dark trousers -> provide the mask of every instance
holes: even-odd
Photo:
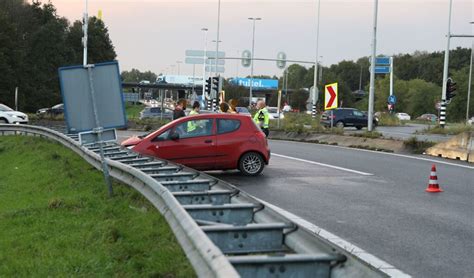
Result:
[[[267,138],[269,134],[269,129],[267,128],[261,128],[261,129],[264,133],[266,136]]]

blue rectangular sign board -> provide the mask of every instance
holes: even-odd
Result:
[[[91,69],[91,76],[89,76],[89,70],[82,65],[59,68],[59,77],[60,85],[64,106],[64,111],[68,132],[75,133],[92,130],[97,127],[95,120],[92,101],[91,88],[93,88],[95,93],[95,99],[100,127],[105,129],[110,128],[119,128],[126,127],[127,123],[123,98],[122,86],[119,69],[117,61],[95,64]]]
[[[271,90],[275,90],[278,89],[278,80],[276,79],[253,79],[253,81],[252,85],[253,89]],[[250,87],[251,82],[251,78],[234,78],[230,80],[230,83],[234,85],[246,87]]]
[[[385,74],[390,73],[390,67],[388,66],[375,66],[375,74]]]
[[[390,65],[390,57],[376,57],[376,61],[375,64],[378,65]]]

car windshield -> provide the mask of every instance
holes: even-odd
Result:
[[[2,104],[0,104],[0,111],[4,112],[9,111],[14,111],[14,110],[7,106]]]
[[[268,112],[271,113],[277,113],[278,111],[278,109],[276,108],[271,107],[273,108],[268,108]]]

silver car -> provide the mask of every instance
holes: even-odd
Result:
[[[161,107],[147,107],[141,111],[139,117],[140,121],[141,119],[150,118],[160,118],[162,113]],[[163,119],[172,119],[173,117],[173,112],[171,109],[165,108],[164,107],[163,114]]]

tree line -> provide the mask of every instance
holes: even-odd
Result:
[[[417,51],[412,54],[400,54],[394,56],[394,93],[397,97],[396,111],[405,112],[416,117],[425,113],[437,113],[435,105],[441,98],[441,93],[444,57],[444,50],[430,53]],[[362,57],[355,61],[342,61],[337,64],[322,68],[322,80],[319,86],[319,109],[322,109],[324,84],[338,82],[339,88],[339,97],[343,107],[355,107],[365,111],[368,106],[368,94],[364,97],[359,97],[353,93],[361,88],[365,93],[369,91],[370,74],[369,69],[370,64],[369,57]],[[449,76],[453,78],[457,84],[457,95],[448,106],[448,120],[459,121],[464,119],[466,113],[470,49],[459,47],[450,51]],[[302,88],[310,88],[313,84],[314,67],[307,68],[296,64],[288,66],[288,88],[295,90],[293,100],[289,99],[292,106],[304,109],[309,94],[307,90],[298,90]],[[385,75],[376,75],[375,98],[375,111],[387,111],[387,100],[389,93],[389,74]],[[285,72],[279,79],[280,87],[284,83]],[[471,100],[470,111],[474,111],[474,105]]]
[[[26,112],[33,112],[40,107],[49,107],[55,104],[62,102],[60,92],[58,76],[58,67],[82,64],[83,56],[82,38],[83,34],[81,21],[76,21],[71,24],[67,19],[58,15],[53,4],[49,2],[44,4],[39,1],[28,2],[21,0],[1,0],[0,5],[0,102],[12,107],[14,106],[14,94],[15,86],[19,88],[19,109]],[[104,22],[96,17],[90,17],[88,24],[88,63],[96,63],[114,60],[116,55],[113,45]]]

